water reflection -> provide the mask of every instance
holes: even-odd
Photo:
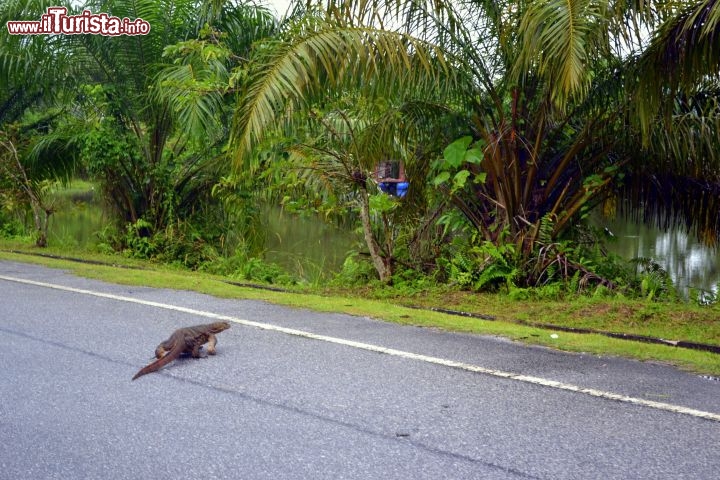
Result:
[[[720,256],[717,249],[704,245],[692,236],[678,230],[664,231],[622,219],[610,221],[596,217],[591,222],[600,228],[607,227],[614,236],[608,243],[608,250],[628,260],[640,257],[651,258],[667,270],[681,294],[687,297],[690,288],[701,289],[716,294],[720,293]],[[355,232],[333,226],[316,216],[306,217],[290,214],[277,207],[264,207],[263,212],[268,230],[265,260],[278,263],[291,272],[303,278],[316,277],[340,270],[348,252],[358,248],[361,244],[361,236]],[[97,233],[105,227],[107,220],[97,199],[88,201],[74,202],[65,205],[52,217],[50,227],[50,241],[55,244],[85,246],[98,241]]]
[[[720,282],[720,259],[716,248],[704,245],[691,235],[677,229],[665,231],[621,219],[612,221],[596,220],[596,224],[608,228],[615,237],[608,242],[608,250],[627,259],[643,257],[652,259],[667,270],[679,290],[687,296],[689,288],[699,288],[717,294]]]
[[[98,202],[93,200],[87,203],[83,201],[75,202],[67,202],[51,216],[48,231],[48,238],[51,245],[58,245],[84,248],[96,244],[98,240],[98,234],[109,222]]]
[[[358,248],[361,237],[354,232],[331,225],[316,215],[302,216],[285,212],[279,207],[262,207],[263,224],[267,229],[264,260],[278,264],[289,272],[301,278],[312,279],[340,271],[349,252]],[[108,221],[98,199],[92,199],[87,202],[78,202],[64,201],[62,207],[50,218],[49,239],[52,244],[85,248],[95,244],[99,241],[98,233],[106,227]]]
[[[276,263],[295,275],[307,279],[340,271],[344,261],[350,252],[358,248],[360,237],[357,233],[340,228],[325,221],[317,215],[304,216],[285,212],[279,207],[264,207],[263,212],[268,230],[266,245],[265,260]]]

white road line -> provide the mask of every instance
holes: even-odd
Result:
[[[567,383],[488,368],[457,361],[430,356],[334,337],[288,328],[267,323],[252,321],[230,316],[168,304],[72,287],[0,275],[1,280],[70,292],[176,311],[217,320],[227,321],[251,327],[350,347],[458,369],[522,382],[622,402],[695,417],[720,422],[720,414],[685,407],[661,402],[657,402],[596,389],[582,387]]]

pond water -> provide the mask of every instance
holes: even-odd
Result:
[[[664,231],[622,219],[611,220],[594,220],[597,225],[607,227],[614,237],[607,244],[608,250],[626,259],[641,258],[650,258],[664,268],[670,275],[681,294],[687,296],[690,289],[700,289],[717,295],[720,284],[720,258],[717,248],[704,245],[691,235],[679,230]]]
[[[264,211],[268,232],[266,243],[265,260],[279,264],[288,271],[305,279],[310,280],[339,271],[348,254],[361,248],[360,242],[362,238],[360,234],[331,224],[316,215],[304,216],[288,213],[277,207],[267,207]]]
[[[300,216],[288,213],[277,207],[266,207],[263,213],[268,230],[264,260],[278,264],[291,273],[311,281],[340,270],[344,260],[350,251],[361,249],[361,234],[331,225],[318,216]],[[686,296],[690,288],[699,289],[718,294],[720,287],[720,257],[716,249],[702,244],[692,237],[680,231],[663,231],[622,219],[610,221],[597,219],[592,222],[599,226],[608,228],[615,237],[608,243],[608,250],[627,259],[642,257],[651,258],[666,269],[682,294]],[[98,241],[97,233],[105,227],[107,221],[96,202],[81,201],[59,209],[52,219],[49,237],[50,244],[61,245],[84,246]]]
[[[288,213],[277,207],[267,207],[263,209],[264,223],[268,229],[265,248],[264,260],[277,264],[293,275],[311,281],[341,270],[344,261],[350,252],[359,248],[360,235],[330,224],[317,216],[302,216]],[[91,198],[82,201],[70,202],[63,202],[51,219],[48,235],[50,244],[57,246],[83,247],[95,244],[99,241],[98,233],[107,228],[108,222],[99,203]]]
[[[48,234],[49,245],[56,245],[76,247],[84,247],[98,242],[98,233],[102,231],[107,224],[107,220],[99,206],[78,201],[70,206],[64,206],[51,216]]]

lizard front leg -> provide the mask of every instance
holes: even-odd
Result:
[[[202,346],[202,344],[196,342],[193,346],[191,351],[190,353],[193,358],[201,358],[201,353],[200,353]]]
[[[209,355],[215,355],[216,353],[216,348],[217,340],[216,335],[212,334],[211,333],[208,337],[208,341],[207,343],[206,350]]]

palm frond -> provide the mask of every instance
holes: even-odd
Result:
[[[716,91],[702,93],[676,102],[669,119],[670,129],[663,122],[655,122],[649,135],[649,147],[645,150],[636,149],[628,154],[630,159],[624,180],[618,192],[621,199],[620,205],[625,215],[647,224],[655,225],[660,228],[681,227],[708,244],[716,244],[720,238],[720,138],[720,97]]]
[[[394,89],[430,90],[441,85],[441,77],[452,77],[441,50],[404,34],[385,31],[370,27],[346,27],[342,25],[323,24],[291,41],[268,42],[258,47],[253,63],[254,67],[248,74],[248,88],[235,119],[231,141],[234,145],[234,162],[237,167],[246,162],[255,143],[260,139],[267,128],[278,123],[289,109],[309,103],[318,95],[322,96],[328,88],[342,86],[356,88],[371,94],[377,91],[386,91],[391,82]]]
[[[78,121],[68,121],[64,111],[48,108],[31,123],[25,123],[19,130],[19,137],[24,139],[19,146],[21,160],[29,178],[34,180],[55,179],[64,182],[69,182],[78,167],[83,144],[83,138],[87,131],[85,123]]]
[[[551,0],[546,2],[531,2],[523,16],[519,28],[521,35],[518,63],[516,63],[514,75],[521,79],[530,71],[537,71],[545,80],[546,87],[551,98],[563,109],[569,99],[584,99],[591,85],[592,73],[590,68],[592,51],[601,47],[604,31],[607,2],[592,0]]]
[[[207,21],[210,25],[223,33],[223,41],[235,55],[244,56],[249,55],[252,44],[260,39],[266,38],[275,34],[278,29],[278,23],[270,10],[265,6],[248,3],[221,2],[222,6],[213,19],[212,15]],[[207,22],[202,21],[197,24],[201,26]]]
[[[9,105],[8,100],[19,100],[26,101],[30,99],[50,98],[52,94],[65,87],[65,77],[63,73],[67,64],[67,52],[62,47],[62,36],[40,35],[31,36],[9,35],[6,30],[0,43],[0,104]],[[6,22],[16,20],[27,20],[38,21],[50,6],[63,6],[63,2],[56,2],[49,0],[10,0],[0,4],[0,25],[5,29]],[[18,97],[15,92],[21,92]],[[16,102],[15,106],[21,104]]]
[[[122,18],[141,18],[151,24],[151,31],[146,35],[108,37],[99,35],[76,35],[66,36],[67,48],[71,50],[73,55],[72,65],[75,75],[79,78],[90,78],[96,82],[124,85],[122,104],[127,112],[140,112],[147,106],[142,98],[161,64],[163,51],[167,44],[186,39],[193,32],[194,2],[183,0],[91,0],[82,8],[87,8],[94,12],[103,12]]]
[[[720,83],[720,0],[704,0],[699,2],[693,2],[677,15],[663,24],[647,49],[638,60],[635,74],[639,80],[634,93],[637,117],[641,127],[644,143],[648,144],[650,133],[661,111],[665,120],[670,120],[676,97],[679,93],[690,94],[701,85],[711,82],[717,87]]]
[[[226,47],[211,40],[200,39],[181,42],[165,49],[165,58],[173,62],[162,68],[156,77],[154,88],[155,100],[160,104],[167,104],[177,119],[179,128],[190,137],[210,144],[224,136],[225,132],[220,122],[220,118],[224,105],[224,95],[227,90],[229,74],[226,64],[232,54]]]

